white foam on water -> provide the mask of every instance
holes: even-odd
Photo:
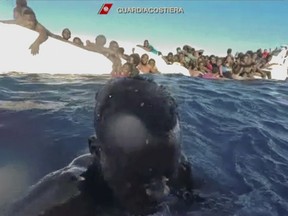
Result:
[[[21,111],[34,109],[43,110],[58,110],[64,107],[65,107],[65,103],[61,102],[55,103],[57,102],[48,102],[50,101],[43,102],[43,100],[40,104],[40,102],[31,101],[27,100],[23,101],[1,101],[0,99],[0,109],[16,111]]]

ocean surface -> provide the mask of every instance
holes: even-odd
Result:
[[[179,105],[183,135],[183,148],[191,163],[197,188],[196,192],[206,199],[203,204],[186,208],[187,215],[228,216],[232,215],[245,216],[288,215],[288,82],[258,81],[224,81],[197,79],[178,75],[168,76],[156,75],[155,81],[166,86],[175,97]],[[93,120],[94,99],[96,91],[104,85],[108,78],[102,77],[30,75],[12,74],[8,75],[0,75],[0,207],[8,206],[11,201],[25,192],[30,185],[34,184],[45,175],[63,167],[72,161],[75,157],[88,152],[87,138],[94,133]],[[170,212],[166,215],[174,215]]]

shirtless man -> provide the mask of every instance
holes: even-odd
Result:
[[[240,65],[241,67],[239,75],[245,77],[245,78],[247,77],[251,78],[252,76],[252,71],[255,64],[255,62],[253,62],[250,56],[246,54],[247,55],[244,55],[240,62]]]
[[[117,73],[121,70],[122,62],[121,64],[121,59],[119,58],[118,53],[119,46],[117,42],[115,41],[111,41],[109,45],[109,48],[105,47],[104,47],[106,43],[106,37],[103,35],[98,35],[95,40],[95,43],[93,43],[88,40],[87,39],[85,49],[92,51],[97,52],[104,55],[105,56],[113,63],[112,68],[112,72],[110,73],[114,76],[118,76],[119,74]]]
[[[156,68],[156,63],[154,59],[150,58],[152,59],[149,59],[148,64],[151,66],[150,73],[159,73],[157,66]]]
[[[104,55],[111,60],[111,58],[117,55],[117,53],[119,46],[117,42],[115,41],[111,41],[109,45],[109,48],[105,47],[106,41],[107,41],[105,36],[103,35],[98,35],[95,40],[95,43],[92,42],[88,40],[87,39],[85,48],[88,50],[100,53]]]
[[[133,66],[131,63],[127,62],[124,64],[123,65],[120,70],[120,77],[128,77],[132,76]]]
[[[143,46],[142,45],[138,45],[136,46],[140,47],[149,52],[151,52],[158,55],[161,55],[161,52],[157,51],[153,46],[149,44],[148,40],[145,40]]]
[[[35,14],[33,10],[27,6],[27,1],[25,0],[16,0],[16,7],[14,8],[13,15],[14,19],[13,20],[1,21],[0,22],[10,24],[16,24],[30,29],[38,32],[39,34],[38,38],[33,42],[29,48],[30,50],[31,48],[31,54],[34,55],[38,54],[40,45],[48,39],[48,36],[52,36],[53,34],[51,33],[43,26],[38,22]]]
[[[169,52],[167,56],[163,56],[162,58],[166,63],[167,64],[169,65],[173,64],[173,53],[171,52]]]
[[[145,74],[148,73],[150,73],[151,69],[151,67],[148,63],[149,57],[147,54],[143,54],[141,57],[139,65],[137,67],[139,71]]]
[[[112,61],[113,65],[112,75],[114,74],[118,74],[121,69],[122,65],[122,63],[120,57],[118,55],[119,44],[115,41],[110,41],[109,48],[104,50],[105,54],[106,55],[108,59]]]
[[[89,40],[86,41],[86,46],[84,47],[88,50],[96,52],[103,54],[104,54],[104,53],[107,48],[104,47],[106,43],[106,41],[107,41],[105,36],[103,35],[98,35],[95,39],[95,43],[94,43]]]
[[[131,76],[133,77],[139,75],[139,71],[137,67],[138,66],[140,62],[140,58],[139,54],[134,53],[130,55],[129,58],[129,63],[133,64],[132,65],[132,71]]]
[[[122,59],[126,61],[129,61],[129,55],[125,54],[125,51],[123,47],[119,47],[117,51],[118,56],[121,60]]]
[[[27,2],[26,0],[16,0],[16,6],[13,11],[13,16],[14,20],[15,20],[21,16],[22,14],[22,8],[27,7],[28,9]]]
[[[67,41],[71,38],[71,32],[68,28],[64,28],[66,29],[63,29],[62,34],[62,38]]]
[[[73,39],[73,43],[78,46],[83,47],[84,44],[83,44],[82,40],[78,37],[74,37]]]

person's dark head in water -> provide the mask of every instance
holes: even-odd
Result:
[[[63,29],[62,34],[63,39],[68,41],[71,37],[71,32],[68,28],[64,28],[66,29]]]
[[[191,206],[191,201],[195,200],[192,194],[192,182],[191,167],[188,161],[181,153],[181,141],[178,112],[176,102],[166,89],[152,81],[139,76],[134,78],[113,78],[95,95],[96,103],[94,113],[94,124],[96,135],[89,138],[88,143],[90,152],[93,156],[93,161],[87,165],[88,169],[80,175],[86,180],[79,182],[80,194],[45,211],[41,216],[60,216],[64,215],[75,216],[113,215],[145,215],[153,213],[168,205],[170,210],[181,211],[185,203]],[[36,186],[33,190],[38,193],[40,187]],[[52,181],[57,185],[57,178]],[[177,209],[177,201],[181,207]],[[109,210],[117,213],[109,214]]]
[[[101,147],[100,160],[104,178],[112,189],[116,199],[121,205],[131,213],[139,215],[145,214],[157,206],[173,190],[173,186],[178,187],[176,182],[179,173],[181,148],[179,121],[176,103],[164,87],[158,85],[154,82],[141,78],[122,78],[112,80],[106,84],[102,90],[96,95],[95,120],[95,130]]]

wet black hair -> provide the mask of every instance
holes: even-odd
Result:
[[[134,78],[119,78],[111,80],[95,95],[96,103],[94,115],[94,123],[96,134],[101,142],[105,143],[105,136],[104,136],[107,125],[106,119],[118,113],[129,113],[139,118],[143,123],[151,134],[158,135],[166,135],[169,131],[175,127],[178,118],[177,105],[174,99],[167,90],[163,86],[159,85],[153,81],[142,77],[136,77]]]
[[[230,48],[227,49],[227,54],[231,54],[232,53],[232,49]]]

